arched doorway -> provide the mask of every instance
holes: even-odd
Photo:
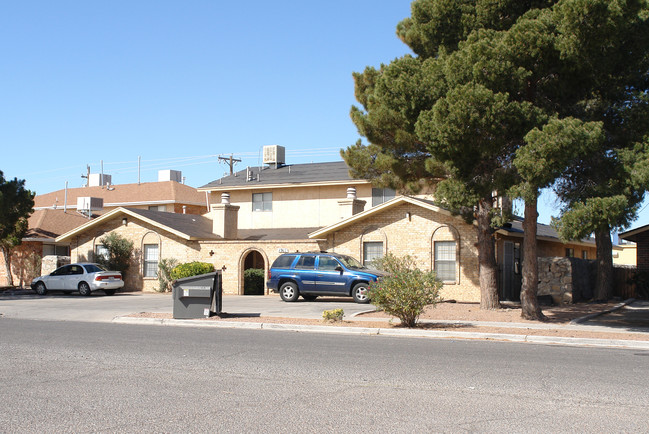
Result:
[[[243,283],[244,281],[243,292],[244,295],[264,295],[265,263],[263,255],[258,250],[250,250],[246,255],[243,261]]]

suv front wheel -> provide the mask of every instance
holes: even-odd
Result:
[[[299,296],[298,288],[296,283],[292,282],[287,282],[282,284],[279,291],[281,299],[286,302],[293,302],[297,300]]]
[[[353,287],[352,292],[352,297],[356,303],[365,304],[369,303],[370,301],[367,293],[368,289],[368,285],[365,283],[358,283]]]

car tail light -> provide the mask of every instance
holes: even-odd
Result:
[[[272,275],[271,270],[269,267],[267,274],[267,280],[270,280]]]
[[[100,276],[96,276],[94,280],[97,281],[108,280],[111,278],[115,279],[116,280],[121,280],[121,275],[98,275]]]

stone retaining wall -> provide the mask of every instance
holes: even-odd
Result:
[[[539,277],[538,296],[551,296],[555,304],[567,304],[592,298],[594,281],[593,268],[595,261],[585,260],[576,258],[558,257],[543,257],[538,259]]]

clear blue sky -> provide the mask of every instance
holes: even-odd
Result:
[[[286,147],[288,164],[340,160],[339,150],[354,143],[360,137],[349,117],[349,109],[354,103],[352,74],[368,65],[377,66],[409,52],[394,34],[397,23],[410,14],[410,0],[346,0],[315,3],[300,1],[250,1],[244,2],[151,0],[98,2],[25,0],[4,3],[0,11],[0,46],[3,60],[0,69],[0,167],[6,178],[26,179],[28,188],[39,194],[64,188],[82,186],[87,164],[95,174],[100,171],[100,161],[115,184],[138,182],[137,160],[141,157],[141,182],[156,181],[158,169],[182,170],[187,184],[198,187],[220,177],[227,169],[216,157],[232,153],[243,161],[236,168],[258,165],[261,146],[275,144]],[[544,196],[540,201],[542,222],[548,222],[555,203]],[[648,208],[634,226],[649,224]]]

